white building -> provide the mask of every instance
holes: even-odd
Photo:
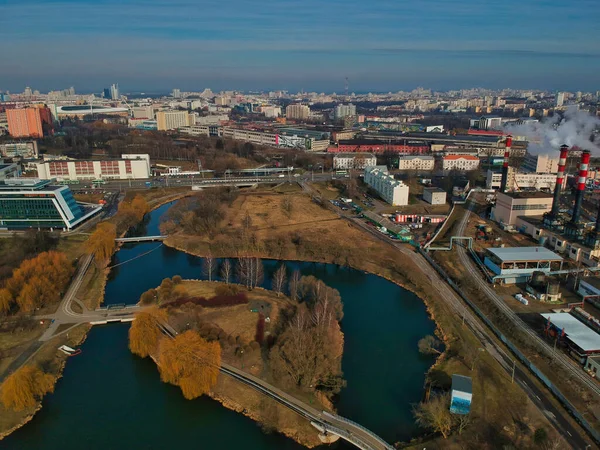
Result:
[[[374,166],[378,163],[375,155],[370,153],[340,153],[335,155],[333,159],[333,163],[334,169],[363,169],[370,166]]]
[[[546,189],[553,190],[556,184],[556,173],[526,173],[516,172],[513,167],[509,167],[507,182],[507,190],[512,191],[517,191],[526,188],[533,188],[537,190]],[[491,170],[487,170],[486,187],[488,189],[500,189],[501,181],[502,176],[501,172],[495,172]],[[566,176],[564,180],[566,181]]]
[[[227,122],[229,119],[229,115],[210,115],[206,116],[196,116],[194,125],[219,125],[223,122]]]
[[[463,171],[467,171],[476,170],[479,166],[480,161],[478,157],[467,155],[450,155],[443,157],[443,170],[446,171],[454,170]]]
[[[260,108],[260,112],[264,114],[266,118],[276,118],[281,116],[282,112],[281,107],[277,106],[272,106],[268,105],[270,106],[263,106]]]
[[[122,155],[122,159],[108,160],[53,160],[41,162],[36,164],[39,178],[43,180],[56,179],[59,181],[69,180],[128,179],[148,179],[151,175],[149,154],[130,154],[128,155]]]
[[[549,155],[534,155],[527,153],[520,169],[524,172],[531,173],[536,173],[545,174],[552,173],[556,174],[558,170],[559,157],[552,157]]]
[[[0,180],[4,180],[8,178],[17,178],[21,176],[20,164],[14,163],[5,163],[0,158]]]
[[[156,113],[157,127],[158,131],[164,131],[177,129],[183,127],[194,125],[195,119],[195,115],[190,114],[186,111],[160,111]]]
[[[155,111],[154,106],[150,105],[146,105],[148,106],[140,106],[134,107],[132,108],[133,118],[140,119],[153,119],[154,117]]]
[[[12,142],[0,144],[0,157],[12,158],[19,156],[28,159],[34,159],[38,157],[38,150],[37,141],[31,141],[29,142]]]
[[[385,170],[377,166],[373,166],[365,168],[365,173],[364,180],[367,185],[371,187],[387,202],[395,206],[404,206],[408,205],[409,191],[409,187],[401,181],[397,180],[392,176],[387,173],[387,169]]]
[[[433,205],[444,205],[446,202],[446,192],[442,189],[435,187],[426,187],[423,191],[423,200]]]
[[[348,116],[355,116],[356,114],[356,106],[350,103],[346,105],[342,104],[336,106],[334,112],[334,117],[337,121],[337,119],[341,119]]]
[[[433,156],[405,156],[399,158],[399,170],[413,170],[430,171],[434,169],[435,160]]]
[[[286,117],[289,119],[296,119],[305,120],[309,118],[310,114],[310,108],[306,105],[298,104],[294,104],[286,107]]]

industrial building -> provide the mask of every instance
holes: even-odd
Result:
[[[521,166],[522,171],[527,173],[550,174],[548,173],[555,174],[558,170],[559,158],[554,158],[547,154],[534,155],[527,153]]]
[[[593,329],[585,324],[572,314],[568,313],[545,313],[541,315],[547,321],[546,332],[547,335],[557,340],[559,344],[565,347],[570,354],[578,359],[581,364],[585,363],[587,358],[592,355],[600,354],[600,335]]]
[[[16,163],[4,163],[2,159],[0,159],[0,180],[19,177],[21,176],[21,172],[20,165]]]
[[[364,182],[378,193],[383,200],[395,206],[403,206],[408,205],[409,187],[401,181],[393,179],[395,178],[387,173],[387,168],[383,169],[378,166],[374,166],[365,168]]]
[[[222,137],[237,140],[241,140],[259,145],[286,148],[293,148],[311,151],[326,151],[329,146],[329,138],[324,139],[324,133],[307,130],[297,130],[301,135],[294,135],[292,129],[278,129],[272,132],[268,131],[250,130],[231,127],[222,127]]]
[[[89,115],[113,115],[125,117],[129,116],[129,109],[127,108],[88,104],[89,105],[79,105],[57,106],[55,112],[57,118],[72,117],[82,118]]]
[[[460,171],[469,171],[476,170],[479,166],[480,161],[478,157],[474,156],[466,155],[449,155],[443,157],[443,164],[442,169],[445,171],[457,170]]]
[[[334,169],[365,169],[366,167],[373,166],[377,165],[377,159],[375,155],[368,153],[338,153],[333,158],[333,165]]]
[[[95,205],[80,204],[75,201],[68,186],[53,186],[50,181],[31,178],[10,178],[0,182],[0,229],[11,229],[44,228],[70,230],[97,213],[101,210],[101,206]]]
[[[36,159],[38,156],[38,150],[37,141],[31,141],[29,142],[12,142],[0,144],[0,157],[8,158],[21,157],[27,159]]]
[[[39,178],[43,180],[56,179],[59,181],[68,180],[84,180],[137,179],[147,179],[151,177],[150,158],[148,154],[123,154],[121,159],[107,160],[54,160],[41,162],[36,164]]]
[[[504,225],[516,225],[518,217],[536,216],[540,216],[551,211],[553,201],[553,197],[549,194],[541,192],[516,192],[506,193],[498,192],[495,205],[492,211],[492,219]]]
[[[427,187],[423,189],[423,200],[432,205],[442,205],[446,203],[446,191],[440,188],[436,187]]]
[[[517,191],[523,189],[534,189],[538,190],[547,189],[552,189],[556,183],[556,173],[527,173],[517,172],[514,168],[510,167],[508,169],[506,190],[511,191]],[[501,187],[502,179],[502,173],[491,170],[488,169],[486,179],[486,189],[498,189]]]
[[[563,262],[563,258],[544,247],[514,247],[510,248],[488,248],[484,260],[484,264],[494,275],[492,280],[506,284],[523,283],[530,279],[534,272],[542,272],[547,273],[562,270]]]
[[[580,280],[577,292],[584,300],[587,298],[592,297],[600,299],[600,278],[588,277]]]
[[[433,156],[421,155],[417,156],[404,156],[399,158],[399,170],[406,170],[429,171],[433,171],[435,164],[435,160]]]
[[[337,147],[331,147],[327,150],[330,152],[366,152],[380,154],[386,152],[392,152],[401,155],[423,155],[429,152],[430,148],[428,144],[424,143],[411,143],[407,142],[397,143],[388,143],[376,140],[339,140]]]

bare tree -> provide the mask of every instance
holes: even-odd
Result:
[[[273,289],[277,294],[278,298],[283,291],[287,278],[286,268],[284,264],[280,264],[280,265],[274,274],[273,279]]]
[[[248,211],[246,211],[246,213],[243,219],[242,224],[245,231],[248,231],[252,225],[252,219]]]
[[[253,286],[251,287],[257,287],[263,282],[264,278],[264,268],[262,260],[259,258],[252,258],[252,262]]]
[[[292,300],[298,300],[299,289],[299,285],[301,276],[299,270],[294,270],[290,279],[289,284],[289,290],[290,296]]]
[[[264,278],[264,270],[262,260],[254,257],[239,257],[237,268],[239,281],[249,289],[256,287],[261,284]]]
[[[471,422],[471,415],[469,414],[456,414],[458,415],[454,415],[454,421],[456,424],[458,432],[459,435],[463,434],[462,433],[468,426]]]
[[[216,266],[216,262],[211,253],[210,253],[204,258],[203,263],[203,273],[208,279],[208,281],[212,281],[214,274]]]
[[[230,283],[232,272],[232,265],[229,259],[224,259],[221,266],[220,270],[221,278],[228,284]]]
[[[283,211],[288,219],[291,218],[293,210],[293,203],[290,197],[291,196],[285,196],[281,204],[281,207]]]
[[[237,275],[240,283],[244,285],[249,289],[250,287],[251,276],[250,265],[250,258],[246,257],[238,257],[237,264]]]
[[[420,403],[413,407],[413,414],[418,424],[423,427],[431,429],[442,434],[444,438],[448,437],[452,429],[453,419],[452,415],[449,410],[450,402],[450,397],[448,393],[431,397],[430,401]]]
[[[439,349],[442,343],[432,335],[428,335],[418,341],[419,352],[423,354],[440,354],[442,353]]]

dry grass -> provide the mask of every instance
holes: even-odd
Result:
[[[104,194],[101,193],[93,194],[88,193],[88,194],[77,193],[73,195],[76,201],[80,202],[98,204],[100,200],[104,199]]]

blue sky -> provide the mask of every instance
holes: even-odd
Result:
[[[26,85],[42,90],[65,88],[73,84],[79,91],[97,91],[117,81],[123,90],[167,91],[176,86],[184,90],[214,89],[271,89],[343,91],[345,77],[349,78],[351,91],[381,91],[411,89],[417,86],[445,89],[479,86],[494,88],[512,87],[569,90],[600,90],[600,0],[412,0],[194,0],[70,0],[56,1],[34,0],[0,0],[0,90],[22,91]]]

